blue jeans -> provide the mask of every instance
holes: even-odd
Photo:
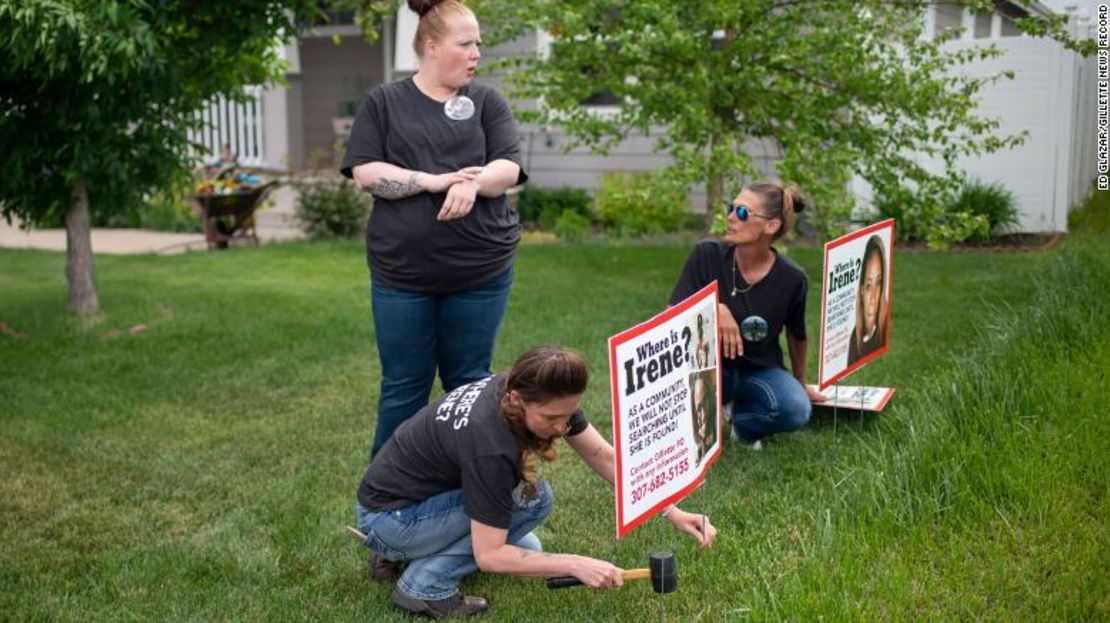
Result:
[[[754,370],[723,367],[722,403],[732,402],[731,421],[737,436],[746,443],[752,443],[777,433],[794,431],[803,427],[810,419],[812,406],[804,387],[797,379],[781,368],[766,368]]]
[[[473,289],[455,293],[438,295],[393,288],[371,279],[371,293],[375,330],[382,371],[378,408],[378,418],[371,456],[377,453],[398,426],[427,404],[437,369],[445,392],[490,375],[490,365],[498,328],[504,315],[514,274],[511,269],[493,281]]]
[[[477,570],[470,533],[471,520],[464,510],[461,490],[453,490],[433,496],[422,502],[394,511],[371,512],[356,503],[357,526],[367,537],[365,545],[388,560],[407,561],[408,565],[398,581],[398,588],[414,598],[425,600],[447,599],[458,592],[458,583],[461,578]],[[552,490],[546,481],[541,480],[537,489],[539,497],[514,507],[506,542],[531,550],[540,550],[540,540],[531,532],[549,516],[553,506]]]

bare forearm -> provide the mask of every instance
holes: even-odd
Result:
[[[506,544],[479,560],[480,568],[485,572],[527,577],[545,577],[574,574],[576,563],[583,558],[577,555],[542,552],[521,548],[510,544]]]
[[[594,460],[588,461],[589,464],[594,471],[612,486],[615,486],[615,457],[612,445],[605,448],[598,447],[595,451]]]
[[[503,196],[507,190],[516,184],[520,171],[520,166],[514,162],[508,160],[500,159],[491,162],[484,167],[481,174],[477,178],[479,185],[478,195],[489,198]]]
[[[399,199],[415,195],[426,190],[419,182],[421,177],[426,175],[422,172],[409,170],[384,162],[373,162],[355,167],[352,172],[355,180],[362,189],[374,196],[385,199]]]
[[[806,364],[807,344],[806,340],[798,340],[787,333],[787,339],[788,347],[791,360],[792,369],[794,377],[804,384],[806,379]]]
[[[579,455],[588,466],[612,486],[615,482],[615,452],[613,447],[591,424],[584,431],[577,435],[567,438],[567,442]]]

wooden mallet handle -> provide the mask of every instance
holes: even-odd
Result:
[[[582,585],[582,581],[573,576],[560,576],[556,577],[547,578],[546,582],[549,589],[556,589]],[[650,569],[646,568],[630,569],[621,571],[621,575],[624,581],[650,579]]]

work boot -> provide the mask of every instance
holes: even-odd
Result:
[[[488,602],[480,597],[470,596],[457,593],[448,598],[437,600],[421,600],[409,595],[397,587],[392,594],[392,602],[402,609],[414,614],[423,615],[435,619],[458,618],[474,615],[488,609]]]
[[[395,583],[402,573],[403,567],[403,563],[385,559],[375,552],[371,551],[369,556],[368,569],[370,577],[374,582],[384,584],[391,584]]]

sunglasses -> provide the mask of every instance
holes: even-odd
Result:
[[[752,216],[769,220],[773,219],[771,217],[754,212],[747,206],[742,204],[735,206],[730,202],[726,202],[725,207],[726,218],[734,212],[740,221],[745,222]]]

